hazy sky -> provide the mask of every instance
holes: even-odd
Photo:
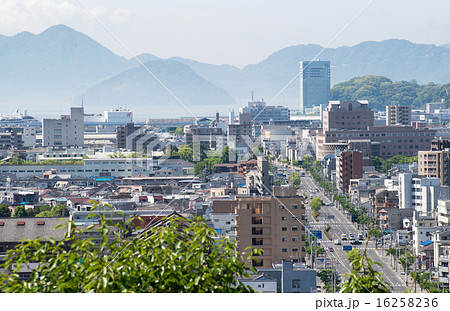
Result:
[[[147,52],[163,58],[178,56],[216,64],[231,64],[241,67],[250,63],[257,63],[276,51],[291,45],[314,43],[327,46],[337,34],[369,4],[372,0],[238,0],[119,0],[0,0],[0,34],[11,35],[24,31],[38,33],[55,24],[65,24],[90,36],[116,53],[128,58],[132,56],[82,7],[85,6],[136,55]],[[415,43],[429,43],[438,45],[450,43],[450,0],[375,0],[329,47],[353,45],[363,41],[379,41],[391,38],[407,39]]]

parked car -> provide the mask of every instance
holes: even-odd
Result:
[[[349,239],[352,240],[356,239],[355,238],[354,234],[352,233],[349,234]]]
[[[334,251],[333,247],[328,247],[328,251],[330,252],[334,252]]]
[[[335,239],[334,242],[335,245],[341,245],[341,241],[339,239]]]
[[[347,238],[346,234],[341,234],[341,240],[347,240]]]
[[[363,242],[356,240],[351,241],[351,244],[354,245],[361,245],[362,243]]]
[[[358,234],[358,239],[361,240],[365,239],[363,238],[363,234],[361,233]]]

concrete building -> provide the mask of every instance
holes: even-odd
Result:
[[[290,121],[290,109],[286,107],[280,106],[267,106],[263,100],[259,101],[253,101],[253,99],[249,102],[247,107],[240,108],[239,112],[243,114],[250,114],[252,123],[268,123],[272,121],[275,122],[283,122]]]
[[[125,149],[127,146],[127,137],[130,135],[140,127],[135,126],[134,123],[130,122],[125,125],[119,126],[116,127],[116,132],[117,138],[116,140],[117,148],[121,149]]]
[[[43,119],[42,124],[42,133],[43,145],[44,147],[63,146],[84,146],[84,107],[71,107],[71,111],[70,115],[63,115],[58,119]]]
[[[314,60],[312,61],[300,61],[300,112],[305,114],[305,108],[310,108],[314,106],[327,105],[330,98],[330,61],[322,61]]]
[[[333,153],[337,150],[344,150],[348,144],[350,140],[356,141],[361,140],[370,140],[372,148],[377,148],[377,152],[381,158],[389,158],[399,154],[407,156],[412,156],[417,155],[420,150],[429,150],[431,146],[431,140],[435,137],[436,131],[432,129],[417,129],[410,126],[370,126],[364,130],[348,130],[330,131],[318,130],[316,138],[317,158],[322,159],[327,153]]]
[[[348,151],[340,153],[339,161],[339,187],[343,192],[348,193],[351,178],[352,179],[359,179],[363,177],[363,160],[362,153],[358,151]]]
[[[411,173],[401,173],[399,176],[399,208],[405,209],[406,208],[414,208],[419,214],[424,215],[428,213],[436,211],[439,199],[447,199],[449,194],[449,186],[441,186],[439,179],[435,178],[417,178]]]
[[[208,126],[186,125],[184,128],[185,137],[185,141],[186,145],[188,145],[194,142],[199,143],[208,149],[215,150],[220,150],[224,147],[225,143],[225,137],[223,132],[221,128]]]
[[[442,150],[440,151],[419,151],[418,156],[418,173],[420,177],[433,178],[439,178],[441,185],[450,185],[450,150]]]
[[[271,268],[273,263],[282,263],[283,260],[291,260],[294,262],[304,262],[305,254],[305,235],[304,216],[305,210],[303,204],[304,197],[296,195],[296,188],[288,186],[273,187],[273,196],[236,197],[235,199],[219,200],[213,200],[213,214],[235,214],[236,235],[239,252],[244,252],[248,247],[262,249],[262,255],[254,258],[252,264],[255,268]]]
[[[450,200],[438,200],[437,219],[438,226],[446,226],[450,225]]]
[[[386,106],[386,125],[402,125],[407,126],[411,125],[411,106],[403,105],[394,105],[390,106]]]
[[[343,102],[330,102],[328,106],[323,113],[323,130],[326,131],[351,130],[365,130],[369,126],[374,126],[374,113],[368,106],[368,101],[345,101]]]
[[[244,156],[249,155],[253,142],[252,137],[251,114],[244,114],[240,113],[238,119],[237,123],[232,123],[228,124],[227,129],[227,143],[230,148],[236,151],[235,158],[236,159],[231,159],[232,155],[230,153],[230,160],[235,161],[239,161],[243,160]]]

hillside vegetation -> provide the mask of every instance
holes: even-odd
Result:
[[[331,100],[369,100],[369,107],[379,110],[385,110],[385,106],[392,105],[411,105],[413,109],[417,109],[424,108],[426,103],[433,102],[439,102],[444,99],[448,108],[449,103],[449,99],[446,93],[446,88],[450,92],[450,83],[445,85],[430,83],[422,85],[417,84],[414,80],[409,82],[406,81],[394,82],[383,76],[370,75],[370,76],[357,77],[345,82],[337,84],[331,89]]]

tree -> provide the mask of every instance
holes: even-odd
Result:
[[[14,210],[13,218],[14,217],[19,218],[23,217],[27,217],[28,215],[26,210],[24,206],[17,206]]]
[[[182,159],[189,162],[193,162],[193,149],[185,145],[181,146],[178,152],[178,154],[180,157]]]
[[[289,181],[291,184],[292,185],[296,186],[296,187],[300,186],[301,180],[300,175],[296,172],[291,172],[289,176]]]
[[[69,210],[67,206],[63,204],[57,204],[56,206],[52,208],[51,213],[53,217],[65,217],[69,216]]]
[[[322,202],[320,198],[318,197],[316,197],[312,199],[309,204],[312,210],[315,211],[319,211],[321,208]]]
[[[221,163],[230,163],[230,148],[227,144],[222,150],[221,155]]]
[[[347,252],[346,255],[347,259],[350,264],[361,257],[361,254],[359,249],[352,249],[352,250]]]
[[[6,272],[0,275],[0,291],[9,293],[18,292],[35,292],[39,293],[52,292],[63,293],[76,292],[162,292],[166,293],[191,292],[253,292],[251,288],[236,279],[249,276],[245,271],[246,263],[251,262],[251,254],[243,255],[237,252],[236,244],[225,238],[217,239],[216,233],[201,220],[193,221],[178,217],[169,218],[164,226],[154,227],[145,231],[137,238],[132,238],[123,234],[129,223],[113,224],[100,217],[100,223],[96,229],[91,227],[87,230],[97,230],[100,237],[99,243],[94,243],[92,239],[76,239],[82,232],[72,224],[71,234],[60,241],[50,240],[44,244],[42,239],[24,241],[14,249],[8,251],[3,267]],[[22,280],[19,276],[21,263],[36,262],[37,266],[28,280]]]
[[[328,293],[339,292],[340,288],[341,280],[342,282],[340,275],[335,271],[331,269],[326,269],[318,272],[317,275],[321,280],[324,284],[324,290]]]
[[[49,211],[42,211],[35,216],[36,218],[47,217],[53,217],[54,215]]]
[[[182,136],[184,135],[184,128],[182,127],[177,127],[175,131],[173,132],[177,135]]]
[[[11,217],[11,211],[8,206],[9,205],[4,204],[0,204],[0,217]]]

